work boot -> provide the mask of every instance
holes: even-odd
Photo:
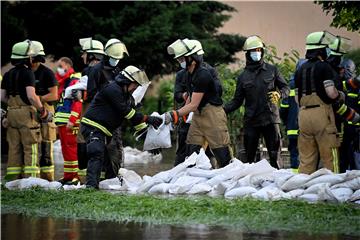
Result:
[[[279,169],[278,162],[277,164],[278,155],[279,157],[278,151],[271,151],[269,152],[270,164],[271,166],[277,169]]]
[[[98,184],[99,184],[102,167],[102,163],[101,159],[97,158],[91,158],[88,163],[86,179],[86,184],[87,186],[91,186],[95,188],[98,188]]]
[[[232,158],[229,148],[230,147],[222,147],[220,148],[212,149],[212,151],[214,155],[217,160],[217,161],[219,168],[221,168],[229,164],[229,163]]]

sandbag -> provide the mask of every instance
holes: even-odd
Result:
[[[190,176],[198,177],[202,177],[207,178],[209,179],[214,177],[216,174],[217,173],[213,170],[208,170],[196,168],[189,168],[186,170],[186,174]]]
[[[99,189],[108,190],[126,191],[128,188],[128,186],[127,185],[123,185],[123,182],[121,178],[117,177],[110,179],[106,179],[104,180],[99,182]]]
[[[85,183],[84,185],[82,185],[79,183],[76,185],[65,185],[64,184],[63,189],[67,191],[70,190],[74,190],[85,189],[86,187]]]
[[[358,190],[356,190],[352,195],[349,200],[349,201],[353,201],[352,202],[360,200],[360,189]]]
[[[355,191],[359,189],[360,189],[360,177],[356,177],[358,178],[353,178],[353,179],[348,181],[336,184],[331,187],[332,189],[341,188],[349,188]]]
[[[224,195],[224,194],[227,190],[228,189],[232,189],[237,183],[237,181],[230,181],[232,180],[228,181],[222,182],[214,186],[212,190],[214,195]]]
[[[285,193],[285,198],[290,199],[294,199],[304,194],[304,189],[296,189]]]
[[[211,169],[212,167],[210,160],[205,153],[204,149],[202,148],[201,147],[199,154],[197,155],[196,162],[194,168],[202,169],[207,170]]]
[[[264,159],[260,161],[255,163],[246,165],[244,164],[239,167],[241,167],[241,171],[237,171],[239,172],[235,175],[234,176],[234,180],[236,180],[248,175],[252,175],[270,173],[276,171],[276,169],[272,167],[266,159]]]
[[[191,195],[198,194],[205,194],[211,191],[212,189],[212,187],[206,183],[205,182],[202,182],[198,183],[192,186],[192,188],[186,193]]]
[[[249,196],[252,194],[257,192],[257,189],[253,187],[248,186],[246,187],[242,187],[231,189],[231,190],[226,192],[225,194],[225,198],[240,198],[244,197]]]
[[[136,193],[144,193],[149,191],[152,186],[153,188],[153,186],[164,182],[161,179],[153,177],[150,177],[152,178],[145,180],[147,181],[143,181],[141,185],[136,189]]]
[[[173,185],[169,183],[161,183],[153,186],[152,186],[148,192],[151,194],[164,194],[169,192],[169,188]]]
[[[311,186],[304,191],[304,195],[305,194],[313,193],[316,194],[318,193],[320,189],[327,187],[331,186],[330,185],[329,183],[317,183],[319,184],[315,184]]]
[[[349,188],[334,188],[336,189],[331,189],[331,191],[339,203],[340,202],[344,202],[348,201],[351,197],[353,193],[353,191]]]
[[[19,186],[21,179],[17,179],[17,180],[10,181],[5,183],[5,187],[10,190],[18,189],[19,187]]]
[[[160,116],[159,114],[155,112],[155,113],[151,114],[151,116],[157,116],[162,118],[164,122],[160,125],[158,129],[155,129],[153,126],[149,126],[147,131],[146,136],[144,143],[144,149],[145,151],[150,150],[162,148],[169,148],[173,145],[171,143],[170,128],[170,124],[165,124],[165,116],[164,114]]]
[[[331,185],[342,182],[344,179],[344,177],[342,176],[337,175],[333,174],[330,174],[326,175],[322,175],[311,180],[304,184],[305,187],[309,187],[315,184],[322,183],[329,183]]]
[[[273,172],[274,180],[276,185],[277,185],[280,189],[282,185],[293,176],[296,175],[291,171],[289,171],[285,169],[280,169],[280,170]]]
[[[125,182],[126,182],[127,186],[131,188],[131,187],[135,187],[139,186],[142,182],[142,178],[134,171],[132,170],[128,170],[124,168],[120,168],[118,173],[120,177],[122,177]]]
[[[49,183],[50,184],[46,186],[45,189],[48,190],[58,190],[62,188],[62,184],[60,182],[56,181],[53,181]]]
[[[294,175],[287,180],[281,187],[282,190],[285,191],[290,191],[295,189],[304,188],[304,184],[310,179],[310,175],[304,174],[296,174],[298,175]]]
[[[188,176],[182,176],[174,183],[173,183],[169,189],[169,193],[174,194],[183,194],[187,192],[196,184],[205,180],[205,178],[196,177]]]
[[[258,187],[259,187],[266,181],[271,182],[269,183],[274,182],[274,176],[272,172],[268,172],[268,173],[255,174],[251,175],[250,180],[251,185]]]
[[[300,196],[298,196],[298,199],[308,201],[306,202],[314,203],[319,201],[319,196],[316,194],[304,194]]]
[[[35,187],[47,188],[50,182],[44,179],[32,177],[28,177],[30,178],[23,178],[19,183],[18,188],[21,189],[28,189],[34,187]]]
[[[278,188],[274,185],[269,186],[261,189],[255,193],[254,192],[251,196],[254,198],[264,200],[278,200],[282,198],[284,193]]]

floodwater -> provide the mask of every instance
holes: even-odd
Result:
[[[233,228],[226,228],[218,226],[209,226],[197,224],[188,226],[180,225],[160,225],[133,223],[100,222],[85,220],[58,219],[50,217],[28,217],[12,214],[3,214],[1,224],[1,239],[22,240],[62,240],[66,239],[73,240],[80,240],[99,239],[103,240],[112,239],[124,239],[128,240],[137,239],[217,239],[237,239],[244,240],[248,239],[267,240],[283,240],[287,239],[300,240],[315,240],[319,239],[344,240],[354,240],[360,238],[341,235],[309,235],[305,233],[271,231],[273,232],[251,232]]]

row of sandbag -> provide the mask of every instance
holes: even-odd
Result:
[[[131,193],[172,194],[176,195],[181,194],[207,194],[211,196],[224,196],[227,198],[250,197],[266,200],[293,199],[302,199],[312,202],[321,201],[342,202],[351,201],[359,203],[360,197],[360,171],[355,170],[342,174],[334,174],[330,171],[326,169],[321,169],[310,175],[304,174],[295,174],[288,170],[277,170],[271,167],[269,163],[265,160],[252,164],[244,163],[234,158],[231,163],[223,168],[219,169],[211,169],[211,165],[209,160],[203,150],[198,154],[194,153],[184,162],[169,170],[161,172],[151,177],[146,175],[142,178],[133,171],[124,169],[120,169],[118,178],[110,179],[100,182],[100,189],[124,191]]]
[[[10,190],[23,190],[32,188],[36,187],[41,188],[47,190],[58,190],[62,189],[65,190],[69,190],[80,189],[85,188],[85,185],[80,185],[80,183],[77,185],[65,185],[63,186],[60,182],[56,181],[52,181],[50,182],[47,180],[39,178],[31,177],[27,178],[19,179],[5,183],[5,187]]]

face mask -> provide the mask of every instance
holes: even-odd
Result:
[[[110,58],[109,61],[110,66],[114,67],[118,65],[117,64],[119,63],[119,60],[117,59]]]
[[[180,63],[181,68],[186,69],[186,61],[184,61]]]
[[[62,68],[58,67],[57,70],[57,71],[60,76],[64,76],[66,72],[66,70]]]
[[[261,52],[257,52],[253,51],[254,52],[250,52],[250,56],[253,61],[257,62],[261,60]]]

